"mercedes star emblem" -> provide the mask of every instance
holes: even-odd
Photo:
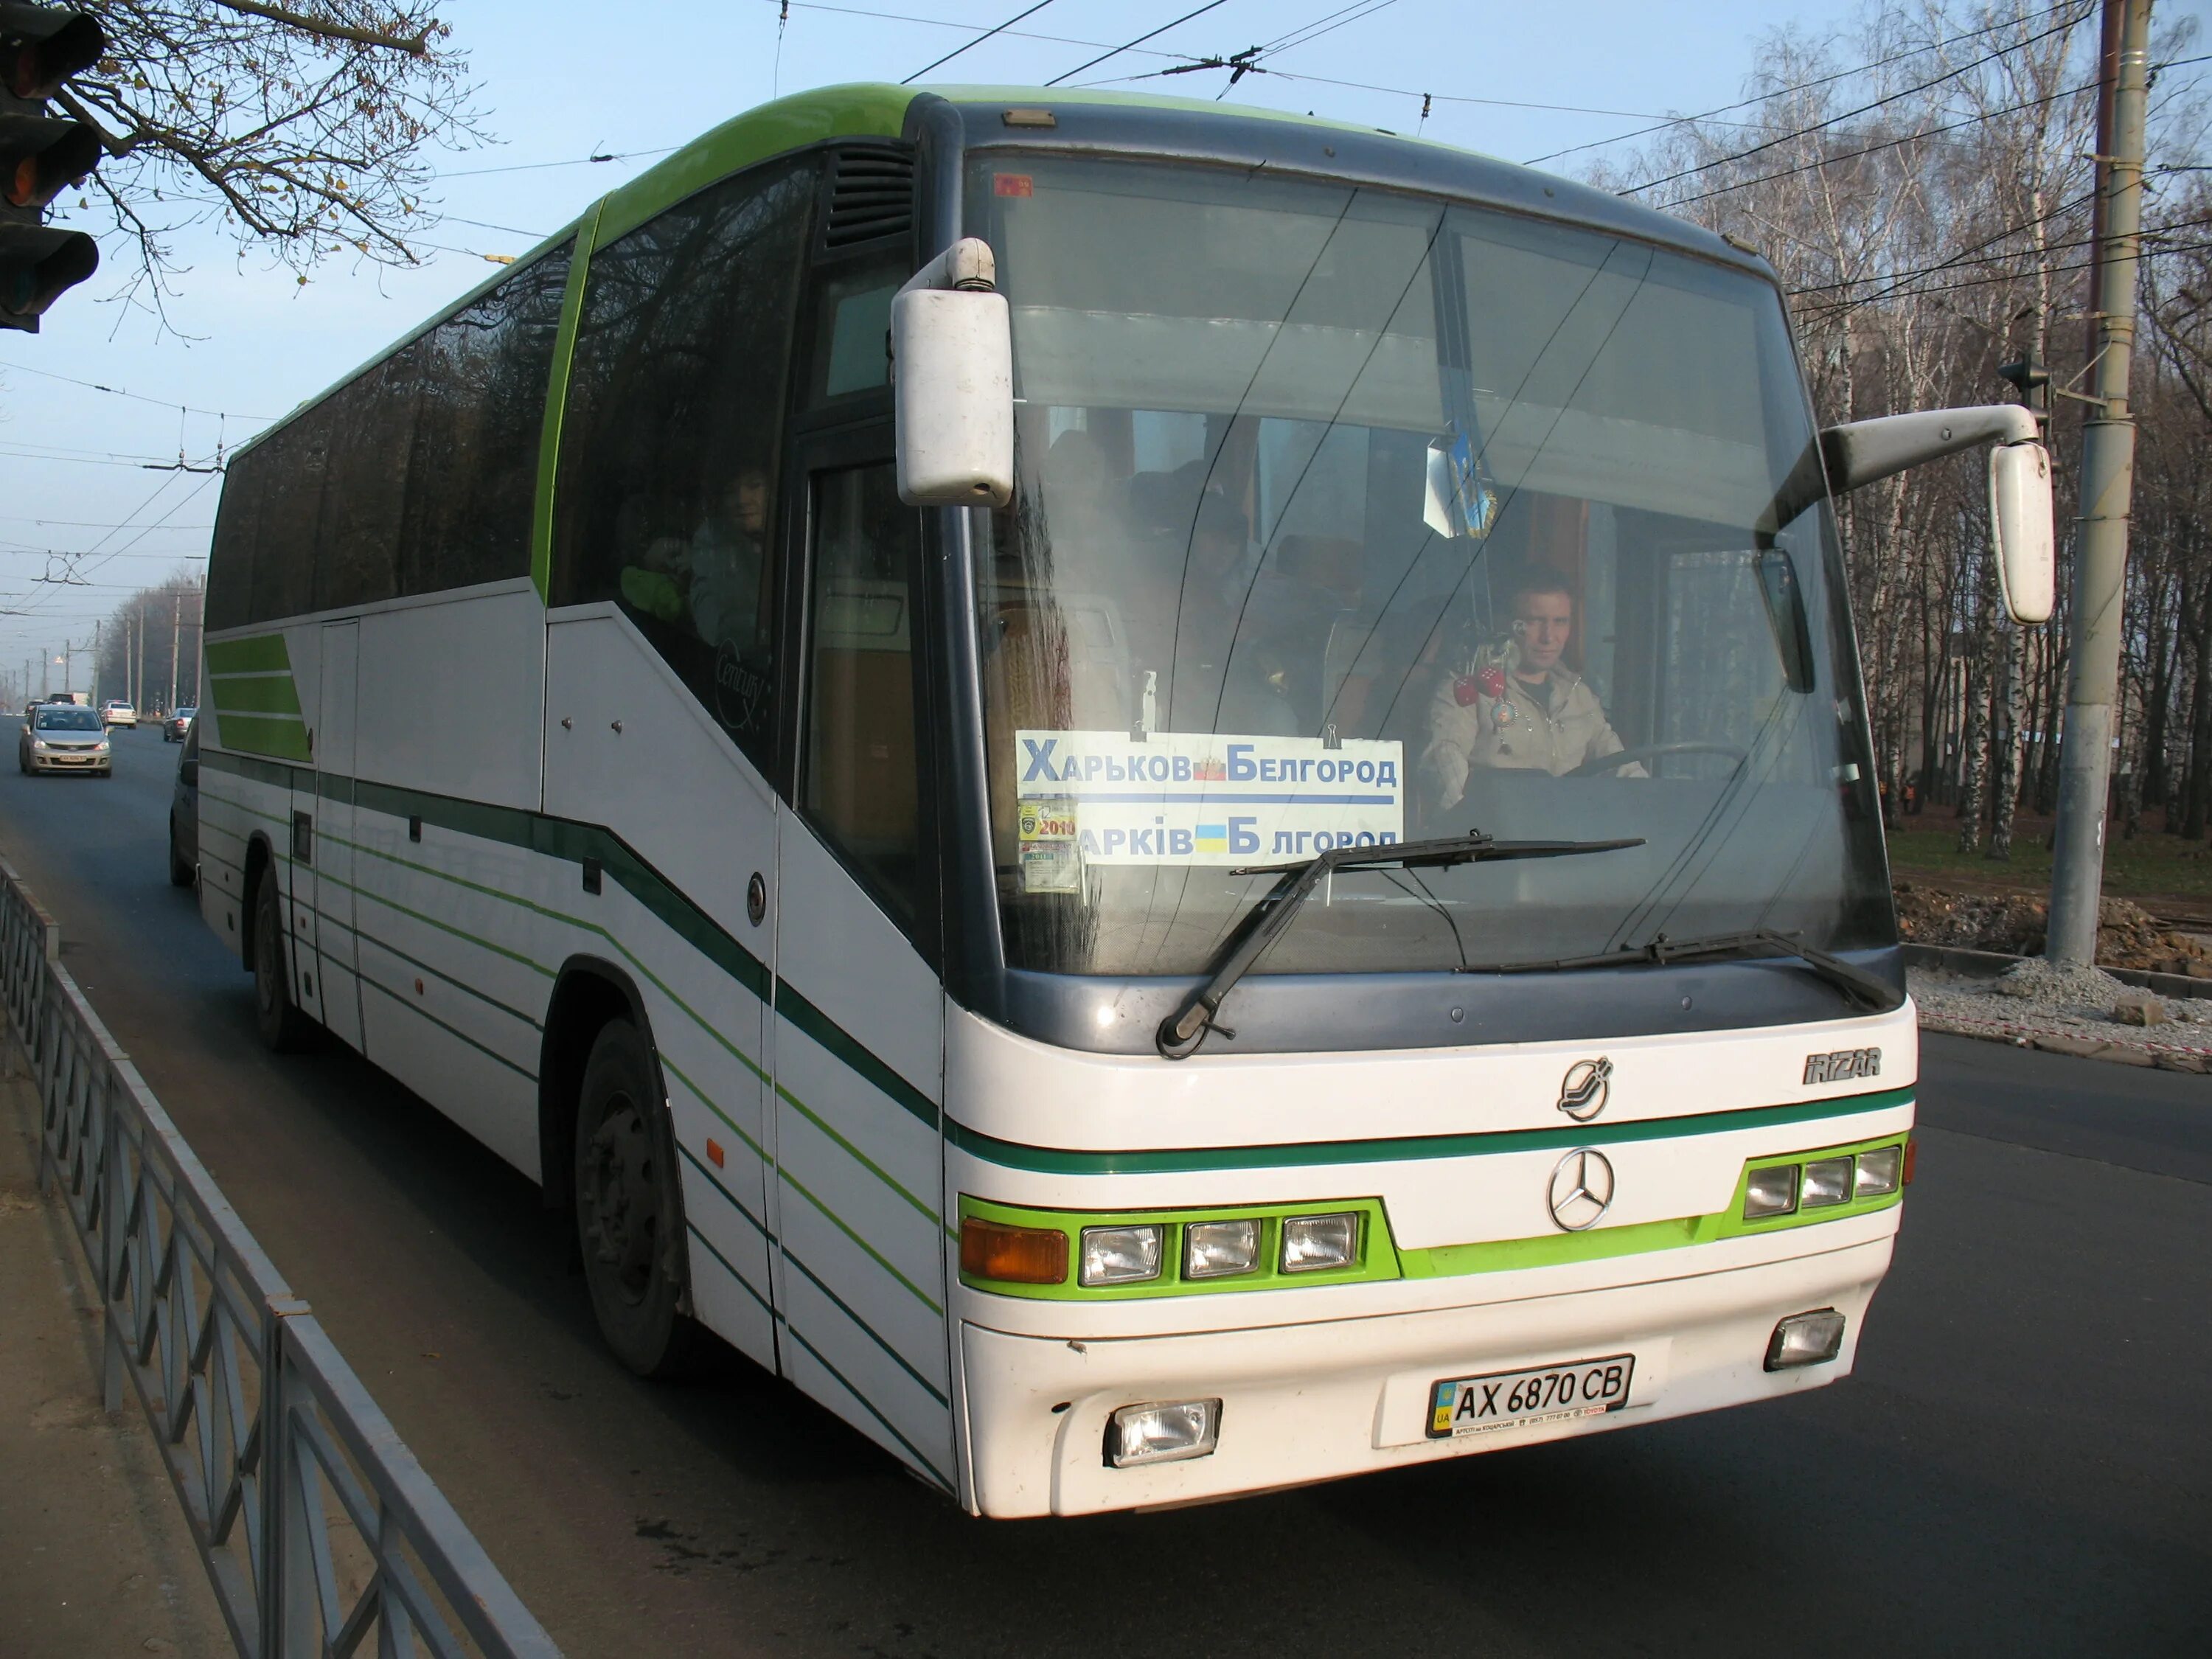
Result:
[[[1584,1147],[1569,1152],[1556,1166],[1551,1178],[1548,1195],[1551,1211],[1559,1227],[1576,1233],[1591,1227],[1608,1209],[1614,1194],[1614,1171],[1603,1153]]]
[[[1577,1061],[1566,1072],[1556,1108],[1576,1121],[1588,1121],[1599,1115],[1607,1104],[1613,1063],[1607,1057]]]

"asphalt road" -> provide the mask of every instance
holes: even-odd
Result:
[[[641,1384],[603,1354],[564,1247],[527,1183],[368,1064],[341,1050],[272,1058],[254,1043],[247,979],[166,877],[162,834],[176,752],[151,728],[118,735],[114,781],[0,776],[0,844],[63,924],[65,960],[283,1273],[312,1303],[427,1468],[572,1659],[617,1655],[1269,1655],[1363,1652],[1499,1655],[2205,1654],[2212,1639],[2212,1440],[2203,1407],[2212,1349],[2212,1081],[1936,1037],[1923,1051],[1923,1148],[1895,1269],[1874,1306],[1856,1376],[1834,1388],[1737,1412],[1156,1516],[1011,1523],[967,1520],[824,1413],[733,1357],[693,1386]]]

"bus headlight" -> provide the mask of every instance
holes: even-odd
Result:
[[[1187,1279],[1198,1279],[1254,1273],[1259,1266],[1260,1224],[1255,1218],[1188,1224],[1185,1228],[1182,1275]]]
[[[1805,1164],[1802,1202],[1807,1209],[1844,1203],[1853,1196],[1853,1158],[1847,1157],[1811,1161]]]
[[[1855,1196],[1862,1198],[1889,1194],[1899,1190],[1901,1158],[1901,1148],[1893,1146],[1862,1153],[1858,1156],[1856,1170]]]
[[[1796,1209],[1798,1166],[1793,1164],[1755,1169],[1750,1172],[1742,1213],[1746,1220],[1788,1213]]]
[[[1285,1274],[1345,1268],[1355,1265],[1358,1255],[1359,1216],[1355,1212],[1289,1217],[1284,1222],[1280,1267]]]
[[[1221,1401],[1214,1399],[1184,1402],[1146,1404],[1122,1407],[1114,1413],[1107,1426],[1104,1448],[1106,1463],[1114,1468],[1184,1460],[1209,1455],[1215,1449],[1218,1439]]]
[[[1160,1276],[1164,1227],[1156,1224],[1085,1227],[1081,1231],[1080,1285],[1092,1287],[1143,1282]]]

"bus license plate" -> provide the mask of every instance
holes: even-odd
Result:
[[[1622,1409],[1628,1402],[1634,1355],[1620,1355],[1437,1382],[1432,1392],[1428,1437],[1439,1438],[1480,1433],[1529,1424],[1577,1419]]]

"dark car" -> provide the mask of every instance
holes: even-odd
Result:
[[[161,720],[164,741],[178,743],[185,741],[189,728],[197,713],[196,706],[185,706],[173,710]]]
[[[168,823],[169,876],[173,886],[192,887],[197,875],[198,788],[199,764],[197,730],[195,726],[187,732],[179,763]]]

